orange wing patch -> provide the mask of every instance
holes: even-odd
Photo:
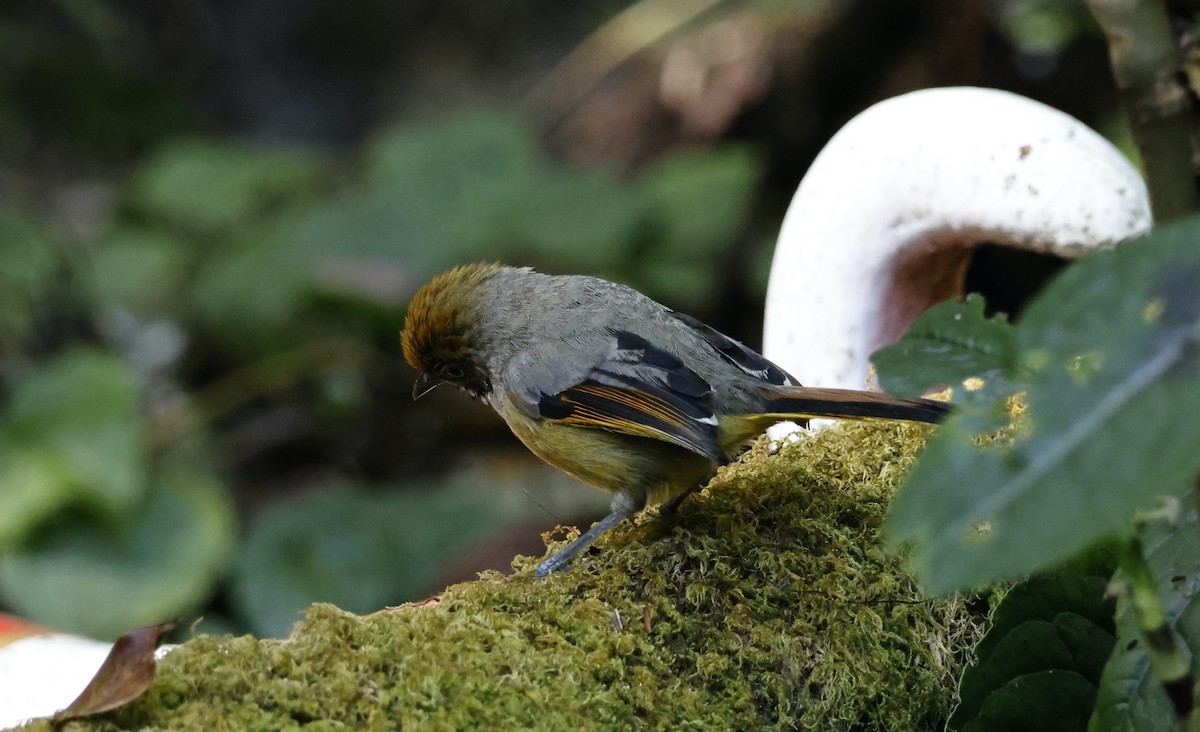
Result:
[[[556,395],[543,397],[539,404],[541,417],[584,428],[602,429],[614,432],[660,440],[675,444],[718,462],[723,462],[727,459],[719,444],[716,417],[703,406],[667,390],[647,385],[646,389],[630,389],[607,385],[588,380]]]

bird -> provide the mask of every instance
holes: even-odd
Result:
[[[536,567],[538,579],[560,570],[606,532],[651,504],[672,509],[772,424],[811,418],[884,419],[939,423],[953,407],[947,402],[925,399],[898,399],[879,392],[802,386],[783,369],[750,348],[693,317],[670,308],[628,286],[585,275],[554,275],[496,263],[475,263],[457,267],[431,278],[411,298],[400,338],[404,358],[419,374],[413,386],[414,400],[447,382],[492,407],[521,442],[540,459],[612,495],[610,513]]]

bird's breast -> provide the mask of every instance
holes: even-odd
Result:
[[[669,499],[707,480],[713,471],[713,464],[708,459],[675,445],[657,440],[598,429],[585,428],[527,416],[506,399],[493,397],[493,406],[504,419],[516,437],[541,459],[588,484],[606,491],[627,494],[639,502],[658,503]]]

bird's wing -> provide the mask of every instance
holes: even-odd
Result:
[[[532,416],[580,427],[593,428],[660,440],[675,444],[718,462],[727,460],[718,439],[718,419],[709,406],[710,384],[673,354],[628,331],[612,331],[609,348],[566,388],[547,393],[508,394],[521,409]]]
[[[775,385],[786,386],[798,386],[799,382],[784,370],[760,354],[740,342],[729,337],[694,317],[675,311],[670,311],[674,317],[689,327],[706,342],[725,360],[753,378]]]

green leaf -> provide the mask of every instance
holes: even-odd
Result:
[[[378,185],[420,189],[424,181],[435,187],[425,189],[425,195],[431,202],[445,195],[456,197],[456,203],[470,203],[457,197],[475,191],[501,190],[533,176],[544,163],[544,156],[539,152],[535,133],[524,115],[513,112],[490,109],[476,109],[420,125],[399,127],[380,135],[367,149],[369,180]]]
[[[368,259],[378,263],[367,271],[385,271],[389,262],[409,273],[409,268],[426,268],[446,250],[405,207],[377,190],[365,195],[348,195],[284,213],[260,223],[250,236],[242,237],[234,246],[212,258],[201,270],[192,293],[193,303],[200,317],[221,327],[223,336],[261,342],[272,340],[303,307],[318,287],[321,270],[336,260]]]
[[[183,140],[173,142],[161,149],[144,164],[135,179],[133,197],[135,205],[171,221],[202,230],[222,229],[234,226],[279,200],[302,193],[311,187],[318,171],[318,160],[311,155],[295,150],[272,149],[217,141]]]
[[[1041,692],[1032,687],[1056,683],[1053,676],[1037,676],[1038,671],[1072,672],[1087,680],[1093,688],[1092,694],[1086,696],[1086,705],[1070,712],[1071,719],[1085,720],[1091,712],[1095,689],[1099,684],[1101,671],[1114,645],[1113,600],[1105,596],[1115,558],[1105,551],[1097,550],[1077,558],[1068,566],[1049,574],[1035,576],[1008,589],[991,615],[987,635],[976,645],[976,661],[964,670],[959,686],[959,704],[947,724],[947,730],[986,728],[984,709],[995,709],[992,695],[1006,699],[1027,695],[1035,697]],[[1062,704],[1083,700],[1084,696],[1064,698]],[[1036,722],[1030,720],[1018,725],[1022,729]]]
[[[988,694],[1018,676],[1040,670],[1071,668],[1072,656],[1059,635],[1057,623],[1040,620],[1028,620],[1010,629],[994,644],[987,657],[981,658],[979,664],[971,667],[972,674],[964,673],[961,688],[963,700],[958,710],[969,718],[975,715]],[[972,708],[969,703],[973,699],[978,700],[978,707]]]
[[[1113,649],[1115,641],[1111,620],[1107,619],[1102,627],[1074,613],[1061,613],[1054,621],[1062,641],[1072,657],[1071,668],[1098,687],[1103,669]]]
[[[21,288],[28,292],[40,292],[46,281],[54,272],[58,261],[53,240],[41,226],[28,219],[11,215],[0,215],[0,282],[6,295],[13,288]]]
[[[317,494],[284,503],[261,517],[251,529],[241,553],[233,587],[235,602],[257,632],[265,636],[285,636],[302,611],[314,602],[331,602],[350,612],[366,612],[417,598],[448,559],[482,528],[496,520],[488,504],[442,493],[429,496],[369,493],[348,489]]]
[[[9,215],[0,215],[0,346],[6,340],[22,336],[30,326],[32,304],[44,296],[51,288],[60,260],[56,245],[49,235],[38,225],[27,219]]]
[[[145,466],[140,443],[141,425],[138,409],[138,389],[132,374],[120,359],[94,351],[82,350],[69,352],[48,363],[17,384],[0,416],[0,517],[0,549],[12,547],[64,506],[76,502],[86,503],[106,514],[117,515],[136,503],[146,489]]]
[[[1086,29],[1090,28],[1095,22],[1089,16],[1083,3],[1065,3],[1054,0],[1016,0],[999,8],[996,20],[997,28],[1011,43],[1023,53],[1035,57],[1050,57],[1060,53]]]
[[[644,223],[648,245],[636,270],[640,285],[655,295],[679,303],[703,304],[711,301],[711,294],[720,274],[719,253],[725,249],[744,227],[760,175],[761,163],[747,147],[727,147],[699,152],[685,152],[669,157],[644,174],[636,183],[636,192],[645,204]]]
[[[715,253],[719,247],[726,245],[741,228],[749,211],[761,166],[759,160],[747,147],[730,147],[709,150],[682,152],[666,158],[643,175],[637,183],[638,193],[646,202],[650,217],[658,222],[658,248],[676,258],[686,258]]]
[[[1200,246],[1200,219],[1194,218],[1160,228],[1143,240],[1079,261],[1058,277],[1026,311],[1015,332],[1027,383],[1028,422],[1012,441],[978,448],[976,438],[992,405],[962,408],[938,430],[893,506],[887,529],[892,545],[912,542],[911,566],[928,589],[938,592],[980,586],[1052,566],[1090,545],[1131,530],[1134,512],[1153,506],[1165,496],[1180,495],[1200,468],[1200,411],[1193,406],[1200,402]]]
[[[409,253],[405,261],[435,270],[472,258],[524,258],[549,256],[570,266],[592,269],[607,263],[618,249],[630,242],[644,207],[631,188],[603,170],[554,168],[540,150],[536,134],[522,117],[503,111],[476,110],[426,125],[398,129],[381,138],[368,151],[370,196],[378,198],[407,222],[399,235],[390,235],[387,251],[395,252],[398,245]]]
[[[1172,707],[1161,684],[1152,671],[1134,612],[1125,596],[1117,600],[1117,624],[1118,640],[1113,654],[1103,672],[1093,723],[1095,729],[1116,732],[1165,732],[1177,730]],[[1161,519],[1150,522],[1141,530],[1145,559],[1155,579],[1157,591],[1176,639],[1184,644],[1194,678],[1200,678],[1200,526],[1193,507],[1177,522]],[[1115,581],[1122,581],[1119,572]]]
[[[187,249],[185,244],[161,230],[123,227],[110,232],[94,249],[91,259],[91,283],[96,296],[101,303],[111,306],[124,306],[140,312],[164,312],[178,296],[187,261]]]
[[[46,467],[41,479],[60,483],[55,492],[69,484],[76,495],[105,511],[120,512],[137,502],[145,489],[145,468],[140,444],[141,426],[138,410],[138,388],[132,375],[120,359],[94,351],[78,350],[59,357],[18,385],[4,414],[3,430],[0,434],[0,450],[28,451],[39,456],[29,459]]]
[[[202,267],[192,290],[192,304],[201,318],[220,327],[224,337],[240,337],[249,342],[255,342],[261,334],[278,334],[286,322],[295,315],[312,283],[313,270],[311,262],[296,251],[295,243],[286,236],[294,223],[290,218],[283,222],[276,221],[276,231],[262,232],[260,236],[240,240],[235,247],[213,258]]]
[[[1040,672],[1072,672],[1087,681],[1092,688],[1088,705],[1071,712],[1070,718],[1086,721],[1090,714],[1101,670],[1113,643],[1113,635],[1078,615],[1061,612],[1053,621],[1031,620],[1018,625],[1003,636],[989,656],[965,671],[960,686],[961,701],[947,726],[948,730],[972,729],[974,720],[987,716],[985,710],[996,708],[991,696],[998,694],[1005,698],[1016,694],[1010,684],[1017,682],[1023,687],[1020,696],[1035,697],[1036,693],[1028,687],[1032,679],[1038,679],[1041,684],[1048,676],[1031,676]]]
[[[28,618],[54,628],[98,638],[113,638],[133,627],[154,624],[175,617],[197,604],[210,592],[220,574],[233,541],[233,514],[229,496],[222,486],[195,474],[166,475],[149,493],[144,504],[126,515],[124,525],[112,530],[94,522],[63,521],[25,548],[0,553],[0,591],[7,604]]]
[[[484,222],[495,222],[521,193],[540,181],[548,167],[538,148],[535,135],[524,118],[509,112],[476,110],[420,126],[400,128],[382,136],[367,149],[368,177],[372,190],[417,223],[416,227],[429,237],[426,242],[408,242],[409,249],[428,247],[430,255],[444,254],[439,248],[461,252]]]
[[[1095,701],[1096,689],[1086,678],[1072,671],[1044,670],[1017,677],[989,696],[978,716],[963,728],[964,732],[1009,732],[1013,730],[1024,732],[1067,732],[1087,729],[1088,715]]]
[[[0,440],[0,507],[0,553],[26,538],[40,524],[76,497],[76,489],[71,483],[70,473],[54,455],[34,449],[24,449],[5,444]]]
[[[979,663],[987,660],[996,644],[1019,625],[1032,620],[1052,621],[1062,613],[1072,613],[1111,633],[1113,629],[1113,613],[1115,601],[1105,597],[1108,581],[1107,575],[1082,572],[1071,568],[1063,568],[1049,574],[1036,575],[1009,588],[991,615],[988,632],[976,647],[975,654]]]
[[[537,215],[529,201],[550,173],[537,148],[533,132],[521,118],[510,113],[477,111],[429,124],[395,129],[376,139],[366,150],[367,173],[364,187],[270,217],[205,263],[194,291],[194,303],[202,317],[219,325],[224,332],[252,340],[281,329],[321,287],[320,273],[347,262],[370,262],[370,271],[390,276],[388,280],[420,280],[423,272],[436,271],[470,258],[496,258],[496,252],[546,234],[546,223],[520,220],[521,212]],[[343,296],[352,292],[343,287],[335,292]],[[577,190],[581,197],[596,190]]]
[[[547,261],[552,261],[567,270],[595,271],[612,266],[612,261],[632,242],[642,211],[642,203],[628,186],[623,186],[612,176],[601,171],[578,169],[562,171],[549,171],[519,192],[510,206],[499,211],[495,221],[490,217],[479,222],[481,228],[471,234],[472,240],[496,246],[497,239],[508,248],[520,247]]]
[[[876,352],[872,357],[882,388],[888,393],[904,397],[919,395],[934,387],[958,384],[968,377],[980,377],[986,382],[1016,374],[1019,362],[1014,333],[1005,316],[999,315],[989,318],[984,314],[984,299],[976,294],[969,294],[964,303],[946,302],[933,306],[922,315],[901,340]]]

